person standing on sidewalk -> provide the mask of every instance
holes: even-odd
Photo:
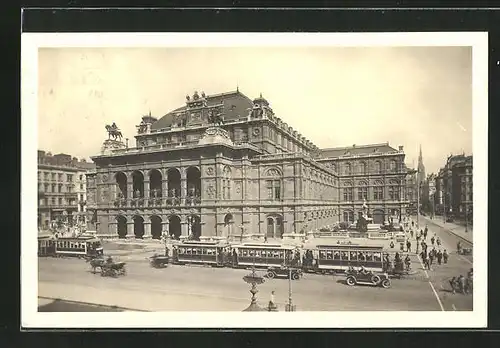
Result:
[[[427,223],[424,230],[424,234],[425,238],[427,238],[428,232],[428,226]]]
[[[443,255],[441,251],[442,250],[439,250],[436,256],[437,258],[438,265],[441,265]]]
[[[444,264],[447,264],[449,255],[448,254],[446,249],[444,249],[443,254],[443,260]]]
[[[431,239],[431,243],[433,247],[435,243],[435,238],[434,235]]]
[[[439,237],[437,237],[436,242],[436,243],[438,247],[439,249],[441,245],[441,241]]]
[[[411,241],[409,240],[407,240],[406,244],[407,248],[407,252],[411,252]]]

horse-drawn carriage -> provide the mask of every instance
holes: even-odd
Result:
[[[125,262],[106,262],[101,265],[101,276],[108,276],[115,277],[121,275],[126,275],[126,273]]]
[[[351,268],[346,271],[346,285],[353,286],[358,284],[376,286],[381,286],[384,288],[390,288],[391,282],[388,273],[380,273],[369,271],[360,271],[353,269],[355,268]]]
[[[97,269],[99,269],[101,276],[112,276],[114,277],[120,275],[126,275],[125,262],[114,262],[111,257],[105,258],[101,255],[95,257],[87,257],[85,261],[89,262],[93,273],[95,274]]]

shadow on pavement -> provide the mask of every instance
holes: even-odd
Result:
[[[50,303],[42,305],[38,307],[38,312],[122,312],[126,310],[124,309],[113,306],[105,306],[88,304],[75,302],[71,302],[58,299],[55,299]]]

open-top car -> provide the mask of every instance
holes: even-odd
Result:
[[[388,273],[377,273],[369,271],[361,271],[350,269],[346,272],[346,281],[347,285],[352,286],[359,284],[366,285],[377,286],[381,286],[384,288],[390,288],[391,282]]]
[[[300,268],[296,268],[284,266],[280,267],[269,267],[267,270],[267,275],[266,273],[267,278],[272,279],[278,277],[287,277],[285,278],[291,277],[292,280],[297,280],[301,278],[303,274],[302,270]]]

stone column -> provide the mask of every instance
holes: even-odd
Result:
[[[181,236],[183,236],[188,237],[189,233],[188,229],[188,225],[187,221],[181,221]]]
[[[117,222],[118,221],[114,220],[108,223],[108,227],[109,231],[108,231],[110,235],[113,235],[113,237],[118,237],[117,226]]]
[[[127,198],[129,201],[132,197],[133,199],[133,180],[130,173],[129,175],[128,173],[127,178]]]
[[[144,180],[144,197],[145,199],[149,199],[150,197],[150,183],[149,178],[148,180]]]
[[[186,204],[187,190],[187,180],[186,178],[182,178],[181,181],[181,204]]]
[[[169,232],[169,224],[168,219],[166,222],[162,222],[162,233],[166,233],[167,235],[171,234]]]
[[[135,238],[134,231],[134,223],[133,221],[131,222],[127,222],[127,238]]]
[[[151,222],[145,220],[144,223],[144,233],[143,238],[146,239],[151,239],[152,235],[151,234]]]
[[[167,198],[168,196],[168,179],[162,179],[162,198]]]

